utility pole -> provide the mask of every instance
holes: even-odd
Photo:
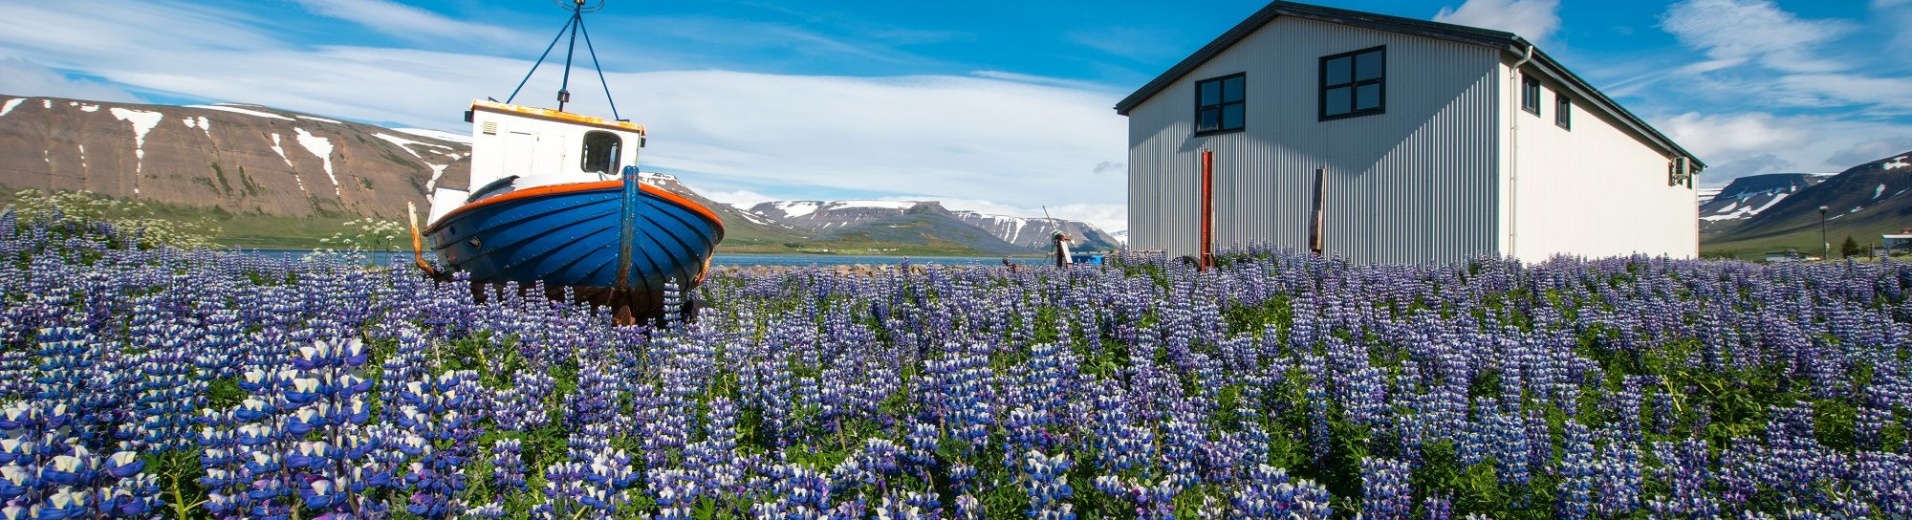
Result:
[[[1828,206],[1823,205],[1818,208],[1821,218],[1821,228],[1823,252],[1822,256],[1822,260],[1830,260],[1830,244],[1827,238],[1827,214],[1829,210]]]

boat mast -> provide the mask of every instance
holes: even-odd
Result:
[[[557,94],[558,111],[564,111],[570,100],[570,93],[568,89],[569,79],[575,56],[575,46],[581,33],[599,77],[615,120],[622,121],[612,96],[600,62],[597,57],[587,29],[584,25],[583,15],[588,12],[597,12],[603,8],[605,0],[553,0],[560,6],[573,14],[507,100],[507,104],[512,103],[541,65],[547,59],[557,43],[568,35],[567,53],[560,88]]]
[[[570,27],[570,39],[568,44],[566,61],[560,89],[557,93],[558,111],[563,111],[570,98],[568,87],[569,78],[573,62],[578,31],[582,24],[582,10],[587,0],[575,0],[575,7],[571,9],[573,13],[571,20],[566,25]]]

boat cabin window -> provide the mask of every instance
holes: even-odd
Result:
[[[587,132],[583,140],[582,161],[582,170],[587,173],[611,174],[618,172],[621,147],[622,143],[620,138],[613,133],[600,131]]]

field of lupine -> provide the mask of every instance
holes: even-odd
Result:
[[[1486,260],[1460,266],[1363,268],[1299,256],[1250,252],[1204,274],[1158,258],[1130,257],[1111,268],[936,270],[851,277],[816,270],[715,279],[698,289],[710,305],[695,320],[616,328],[606,312],[502,292],[477,303],[465,284],[434,284],[407,268],[367,268],[343,256],[290,261],[199,251],[127,248],[138,238],[104,225],[24,219],[0,213],[0,517],[13,518],[1230,518],[1906,518],[1912,514],[1912,463],[1906,439],[1912,416],[1912,268],[1900,264],[1774,265],[1627,258],[1528,265]]]

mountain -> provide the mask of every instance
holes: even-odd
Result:
[[[832,228],[843,228],[860,223],[903,215],[916,208],[932,205],[941,210],[940,204],[933,202],[848,201],[778,201],[761,203],[749,209],[749,213],[777,221],[796,228],[814,231],[826,231]]]
[[[1742,177],[1735,179],[1709,200],[1701,201],[1700,219],[1706,221],[1736,220],[1750,218],[1799,191],[1817,184],[1831,176],[1827,175],[1796,173],[1784,173]]]
[[[808,242],[812,234],[772,219],[750,213],[737,208],[708,199],[672,175],[644,172],[641,176],[641,181],[683,196],[702,205],[718,215],[725,225],[725,238],[720,248],[727,251],[737,251],[774,252],[784,248],[783,244],[799,244]]]
[[[1912,152],[1855,166],[1811,186],[1803,188],[1736,225],[1702,237],[1703,249],[1710,254],[1748,254],[1791,247],[1810,252],[1820,248],[1821,206],[1828,208],[1824,219],[1826,239],[1836,245],[1849,236],[1861,244],[1878,244],[1881,234],[1896,233],[1912,223]]]
[[[1113,250],[1121,247],[1122,241],[1090,224],[1082,222],[984,214],[972,211],[949,211],[938,202],[930,201],[777,201],[760,203],[749,209],[750,213],[801,229],[822,233],[838,232],[872,222],[917,213],[928,213],[946,217],[983,231],[999,241],[1029,250],[1043,250],[1050,247],[1052,233],[1059,228],[1075,240],[1073,248],[1080,250]]]
[[[198,207],[216,207],[232,213],[287,217],[403,217],[407,202],[422,201],[439,179],[468,177],[470,145],[430,132],[407,132],[253,105],[234,104],[170,106],[0,95],[0,186],[10,189],[85,190],[111,197]]]
[[[982,229],[1007,242],[1021,246],[1042,249],[1050,247],[1053,234],[1058,228],[1073,239],[1071,248],[1077,250],[1113,251],[1122,247],[1122,241],[1090,224],[1078,221],[983,214],[970,211],[956,211],[955,215],[963,222]]]
[[[353,232],[342,222],[365,217],[404,221],[407,202],[424,203],[435,186],[465,187],[469,176],[470,138],[456,133],[417,129],[391,129],[256,105],[234,104],[175,106],[0,95],[0,196],[28,188],[49,191],[89,191],[115,199],[160,203],[168,218],[215,220],[216,240],[256,247],[311,247],[336,232]],[[863,213],[848,207],[831,207],[806,220],[795,205],[785,215],[765,216],[711,201],[671,175],[645,173],[643,180],[704,204],[725,221],[726,239],[720,249],[729,252],[874,252],[918,255],[1023,254],[1037,249],[1007,242],[984,227],[1037,229],[1040,225],[913,204],[892,204]],[[1100,233],[1066,227],[1081,238]]]
[[[1703,206],[1710,202],[1722,192],[1724,188],[1698,188],[1696,191],[1696,198],[1699,204]]]

